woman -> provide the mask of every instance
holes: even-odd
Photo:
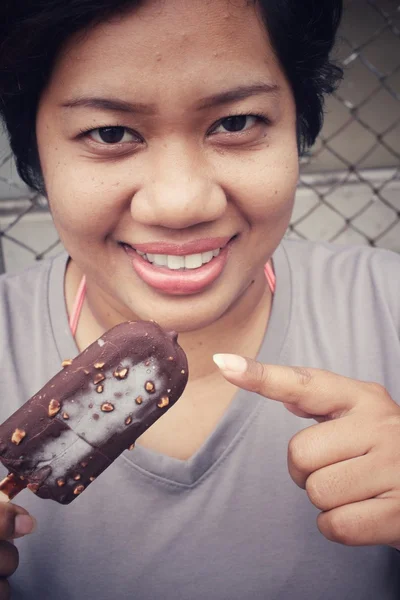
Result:
[[[2,597],[7,598],[7,578],[16,567],[16,551],[8,539],[31,532],[30,512],[38,521],[37,533],[17,541],[22,563],[11,580],[13,598],[184,599],[391,599],[400,596],[400,537],[400,429],[399,258],[390,252],[283,241],[298,184],[298,154],[314,141],[321,127],[322,95],[332,91],[341,73],[328,61],[341,13],[341,1],[279,2],[152,0],[142,2],[94,0],[13,2],[3,7],[5,28],[1,50],[1,108],[22,178],[45,195],[67,253],[1,281],[2,419],[7,417],[59,370],[61,361],[77,354],[113,325],[128,319],[154,319],[167,329],[176,329],[190,364],[190,382],[178,403],[142,437],[133,452],[126,453],[68,508],[45,502],[26,492],[19,497],[25,509],[1,506]]]

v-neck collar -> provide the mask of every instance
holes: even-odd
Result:
[[[180,460],[137,445],[135,450],[123,453],[122,458],[134,468],[151,477],[180,486],[189,487],[195,485],[234,448],[257,414],[261,404],[266,401],[259,396],[242,390],[238,390],[229,406],[213,431],[189,460]],[[276,279],[276,287],[266,334],[257,357],[261,362],[273,364],[279,363],[291,317],[292,287],[289,264],[283,241],[274,254],[273,262]],[[54,259],[50,274],[48,295],[50,316],[54,338],[60,361],[75,357],[79,352],[70,330],[64,295],[64,278],[68,257],[63,254]]]

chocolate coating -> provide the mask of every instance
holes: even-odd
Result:
[[[176,333],[165,333],[155,322],[138,321],[120,324],[107,332],[78,356],[7,420],[0,427],[0,461],[16,476],[40,497],[53,499],[63,504],[69,504],[124,451],[132,446],[138,437],[170,408],[183,393],[188,377],[188,367],[185,354],[178,344]]]

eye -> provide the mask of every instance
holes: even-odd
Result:
[[[218,133],[238,133],[249,130],[256,125],[259,121],[264,120],[260,117],[256,115],[234,115],[229,117],[223,118],[212,131],[213,134]]]
[[[130,142],[140,142],[141,140],[135,135],[124,127],[120,126],[110,126],[108,127],[103,127],[96,129],[87,132],[87,136],[93,140],[97,142],[102,144],[111,145]]]

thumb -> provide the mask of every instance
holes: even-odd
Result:
[[[0,539],[7,540],[16,539],[33,532],[36,527],[36,520],[22,507],[10,503],[0,502]]]

